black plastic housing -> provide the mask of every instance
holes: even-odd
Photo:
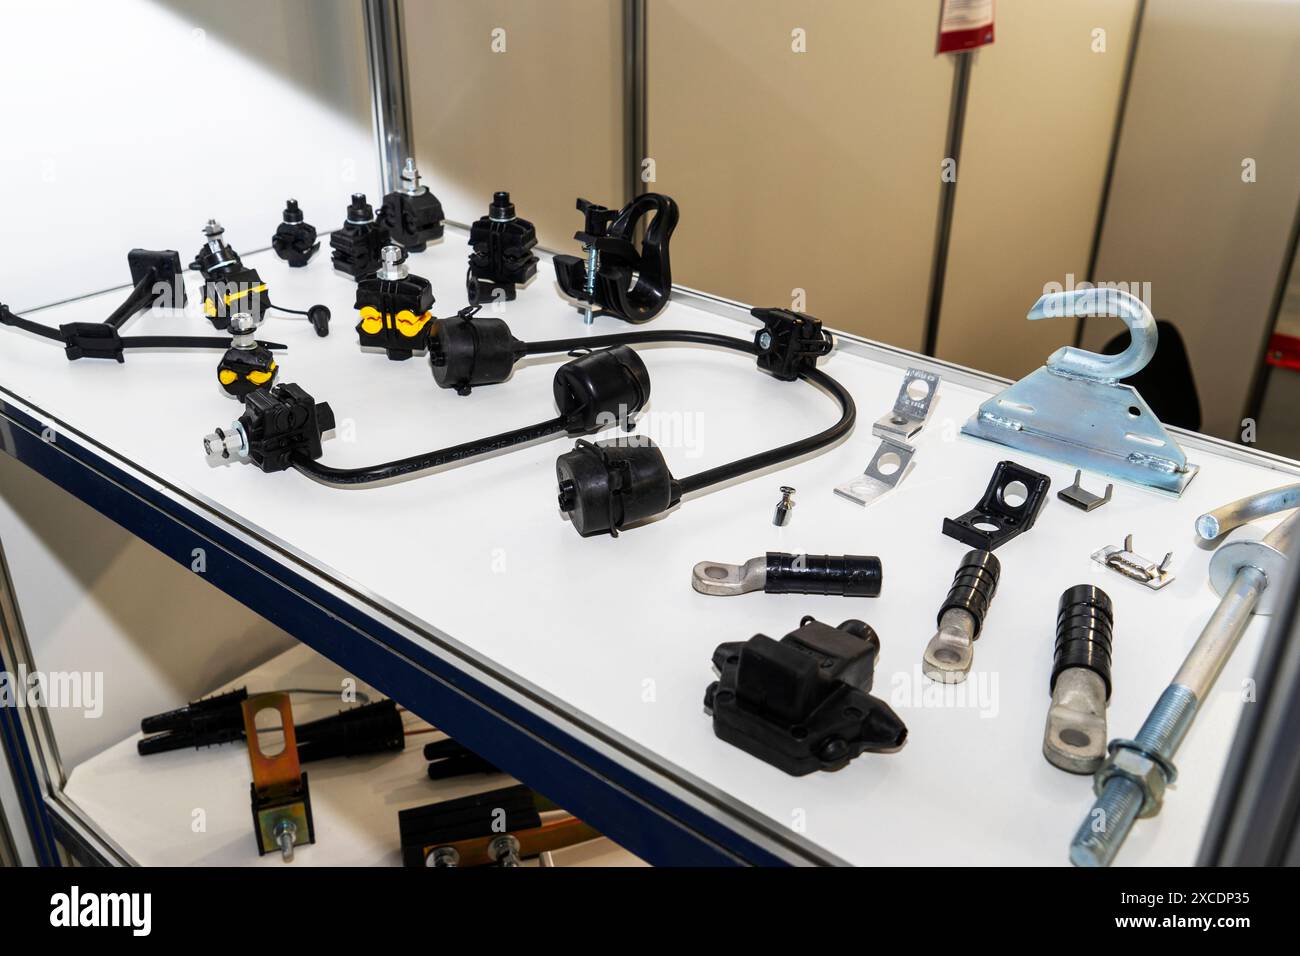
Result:
[[[569,435],[590,434],[618,423],[630,428],[632,417],[644,407],[650,396],[650,380],[647,368],[633,349],[624,344],[579,356],[557,369],[553,383],[553,391],[556,404],[565,421],[565,428]]]
[[[399,811],[398,817],[399,833],[403,863],[406,867],[425,867],[427,853],[436,847],[504,832],[509,833],[538,827],[542,824],[533,792],[523,785],[515,785],[469,796]]]
[[[265,473],[287,470],[296,454],[315,460],[322,455],[321,435],[335,427],[334,415],[328,403],[318,403],[296,383],[285,383],[251,392],[244,397],[245,412],[238,418],[248,437],[249,457]]]
[[[753,308],[750,314],[764,323],[764,328],[755,334],[755,343],[759,350],[757,362],[759,368],[782,380],[793,381],[806,371],[815,368],[818,358],[830,352],[833,346],[833,339],[830,333],[823,329],[821,321],[815,317],[783,308]]]
[[[254,390],[271,387],[278,370],[278,366],[270,349],[259,344],[251,348],[230,348],[224,354],[217,367],[218,383],[226,393],[241,399]],[[260,383],[254,378],[262,378]]]
[[[409,274],[401,279],[384,279],[376,275],[370,275],[358,281],[354,308],[360,311],[369,307],[379,314],[380,328],[371,333],[365,329],[366,318],[359,318],[356,329],[361,347],[383,348],[391,361],[409,359],[415,352],[423,352],[427,346],[429,314],[435,301],[430,280],[421,276]],[[409,313],[404,320],[401,313]]]
[[[748,641],[719,644],[713,655],[713,665],[720,678],[706,689],[704,704],[717,737],[792,775],[801,776],[818,770],[837,771],[862,752],[895,750],[905,742],[907,727],[886,703],[870,695],[880,642],[874,631],[860,620],[849,620],[834,628],[805,616],[797,629],[778,641],[759,633]]]
[[[775,594],[809,594],[866,597],[875,597],[880,594],[882,582],[882,563],[878,557],[854,555],[816,555],[767,552],[764,592]]]
[[[451,317],[434,319],[428,327],[428,358],[435,382],[439,387],[455,389],[460,395],[468,395],[473,387],[501,383],[510,377],[517,359],[523,354],[524,343],[514,338],[506,322],[497,318],[475,316],[476,308],[472,306]]]
[[[303,268],[318,250],[320,245],[315,227],[304,221],[303,214],[296,200],[290,199],[286,205],[281,222],[277,227],[272,237],[271,244],[278,257],[287,262],[291,268]]]
[[[512,301],[516,298],[516,285],[526,283],[536,274],[538,258],[532,251],[538,245],[534,223],[517,217],[508,192],[495,192],[488,214],[471,224],[469,238],[470,251],[467,283],[469,300],[475,303],[490,299],[499,288],[505,300]]]
[[[673,477],[660,450],[650,439],[638,435],[625,438],[596,442],[577,441],[573,450],[560,456],[556,463],[559,509],[569,514],[574,527],[583,537],[605,533],[615,536],[626,525],[664,513],[681,499],[681,486]]]
[[[344,225],[330,235],[331,259],[334,269],[355,279],[376,272],[381,263],[381,250],[390,240],[388,227],[375,220],[372,207],[367,203],[365,194],[353,194]]]
[[[1111,669],[1114,616],[1113,603],[1105,591],[1093,585],[1081,584],[1067,589],[1061,596],[1058,608],[1054,657],[1049,692],[1053,691],[1059,675],[1067,669],[1082,667],[1093,671],[1103,680],[1108,700],[1112,691]]]
[[[426,249],[428,242],[442,238],[444,231],[444,210],[438,198],[426,188],[414,194],[403,191],[395,191],[386,195],[376,220],[386,228],[392,240],[412,252],[419,252]]]
[[[264,316],[270,305],[268,288],[256,270],[241,266],[204,279],[202,290],[204,313],[216,329],[225,330],[229,328],[231,316],[237,313],[246,312],[256,317]]]
[[[142,756],[182,749],[213,746],[243,739],[245,730],[242,703],[248,696],[246,687],[234,690],[192,702],[181,708],[142,718],[140,728],[144,736],[137,743],[137,751]]]

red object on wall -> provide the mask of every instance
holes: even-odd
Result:
[[[1266,356],[1267,364],[1278,367],[1300,371],[1300,338],[1279,333],[1275,333],[1271,336]]]
[[[993,43],[994,39],[994,0],[941,0],[941,5],[937,54],[960,52]]]

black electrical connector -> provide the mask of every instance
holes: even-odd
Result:
[[[381,261],[380,256],[382,248],[390,243],[389,227],[376,220],[373,208],[362,193],[354,193],[348,206],[344,225],[330,234],[331,260],[335,270],[355,280],[378,270]]]
[[[822,328],[822,322],[815,317],[785,309],[775,308],[753,308],[750,314],[763,322],[763,329],[756,333],[755,344],[759,350],[758,363],[760,368],[785,381],[792,381],[808,370],[816,367],[817,359],[829,353],[833,346],[833,339],[830,333]]]
[[[423,252],[430,241],[441,239],[444,232],[444,210],[439,200],[421,181],[413,160],[408,158],[401,174],[401,188],[386,194],[376,220],[387,229],[391,239],[411,252]]]
[[[318,403],[301,387],[293,383],[281,383],[270,388],[252,391],[243,397],[245,411],[230,427],[217,429],[204,438],[205,453],[214,464],[247,458],[267,473],[285,470],[301,456],[309,460],[321,456],[321,435],[335,427],[334,414],[327,403]]]
[[[434,379],[438,387],[455,389],[460,395],[469,395],[473,387],[500,383],[509,378],[517,360],[525,354],[525,344],[514,337],[505,321],[497,318],[476,316],[481,306],[473,305],[461,310],[454,316],[432,320],[428,328],[428,358]]]
[[[293,268],[303,268],[318,250],[320,245],[315,227],[305,222],[303,214],[296,199],[288,199],[283,213],[282,220],[272,236],[271,245],[276,254]]]
[[[63,344],[68,360],[87,358],[109,359],[124,363],[125,349],[162,349],[167,348],[228,349],[232,343],[228,337],[161,335],[121,335],[119,329],[133,316],[150,308],[181,309],[187,303],[180,258],[176,251],[133,249],[127,254],[133,288],[125,301],[103,322],[73,322],[54,327],[41,324],[14,314],[0,303],[0,323],[26,331]],[[260,343],[267,348],[284,349],[282,344]]]
[[[381,264],[377,272],[358,280],[354,306],[359,316],[356,329],[362,348],[382,349],[390,360],[405,360],[427,348],[427,328],[435,299],[429,279],[411,273],[406,263],[406,255],[398,245],[388,244],[381,252]]]
[[[537,245],[536,229],[531,222],[518,218],[508,192],[500,191],[494,193],[489,212],[471,225],[469,237],[470,252],[467,280],[467,291],[470,303],[475,304],[492,299],[499,290],[504,300],[513,301],[516,296],[516,286],[526,283],[536,274],[538,258],[532,251]]]
[[[714,732],[721,739],[790,774],[800,776],[817,770],[836,771],[862,753],[897,750],[906,740],[907,727],[885,702],[870,695],[880,643],[877,634],[861,620],[849,620],[834,628],[806,616],[797,629],[778,641],[759,633],[747,641],[720,644],[713,654],[713,666],[720,679],[708,685],[704,700],[706,713],[712,715]]]
[[[566,296],[587,304],[593,309],[632,322],[642,322],[654,318],[667,304],[672,286],[669,243],[680,217],[677,203],[665,194],[647,193],[637,197],[617,211],[578,198],[577,209],[584,214],[584,228],[574,235],[584,248],[584,257],[557,254],[553,260],[558,283]],[[651,216],[638,249],[635,239],[638,226],[647,216]]]
[[[630,436],[626,438],[596,442],[578,441],[573,450],[560,456],[556,463],[559,509],[568,515],[578,533],[584,537],[605,533],[617,536],[624,527],[662,514],[678,503],[682,495],[681,484],[673,477],[659,448],[648,437]]]

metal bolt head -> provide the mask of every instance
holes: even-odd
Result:
[[[511,834],[503,834],[493,839],[488,847],[488,857],[502,867],[520,867],[519,853],[520,846],[516,837]]]
[[[383,247],[381,251],[381,266],[377,273],[378,278],[390,281],[404,279],[409,275],[409,269],[403,258],[403,249],[395,244],[390,244]]]
[[[1154,815],[1159,811],[1167,783],[1167,776],[1163,766],[1125,741],[1112,741],[1109,754],[1094,776],[1094,790],[1099,796],[1111,778],[1116,776],[1131,780],[1139,786],[1143,793],[1143,804],[1138,816],[1146,817]]]
[[[460,855],[457,849],[451,846],[440,846],[431,851],[425,858],[425,867],[437,867],[442,868],[459,867]]]

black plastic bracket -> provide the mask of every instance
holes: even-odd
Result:
[[[975,508],[956,518],[944,518],[943,533],[973,548],[992,551],[1013,538],[1032,528],[1047,499],[1051,478],[1007,460],[998,463],[986,491]],[[1008,502],[1006,494],[1008,487],[1018,483],[1025,488],[1024,499],[1018,503]]]

